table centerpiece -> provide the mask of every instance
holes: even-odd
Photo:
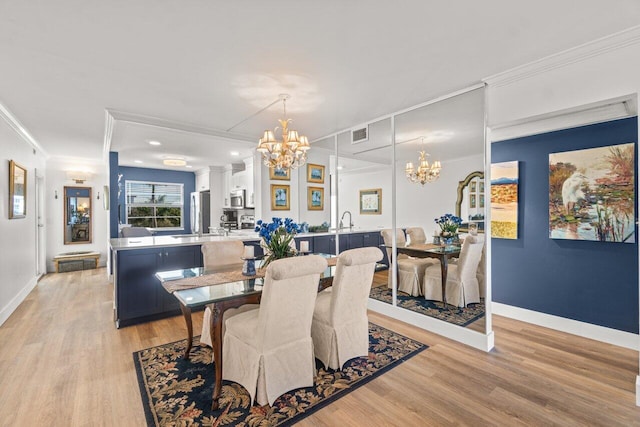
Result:
[[[262,266],[264,268],[274,260],[297,255],[294,238],[295,234],[301,231],[301,227],[290,218],[281,219],[283,218],[274,217],[270,223],[264,222],[261,220],[257,220],[255,231],[259,233],[261,240],[260,246],[263,248],[265,255]]]
[[[440,217],[435,219],[436,224],[440,227],[440,239],[446,244],[452,244],[456,242],[459,242],[458,231],[459,228],[462,223],[462,219],[459,217],[449,213],[447,213]]]

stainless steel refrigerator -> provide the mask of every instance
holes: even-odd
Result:
[[[203,234],[208,233],[210,225],[210,191],[202,191],[200,192],[193,192],[190,196],[190,207],[191,233],[194,234],[199,233],[201,229]]]

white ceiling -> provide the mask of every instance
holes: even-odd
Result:
[[[52,157],[102,158],[106,127],[111,134],[111,150],[120,151],[120,164],[159,167],[162,156],[182,156],[196,169],[230,162],[232,149],[247,154],[263,130],[274,127],[283,110],[278,104],[251,118],[283,93],[291,94],[287,107],[296,128],[313,140],[476,83],[479,79],[640,24],[640,1],[618,0],[614,3],[600,0],[515,2],[511,0],[448,2],[417,0],[373,3],[365,0],[310,2],[290,0],[217,2],[197,1],[69,1],[3,0],[0,4],[0,100]],[[106,109],[113,113],[112,129],[105,125]],[[161,140],[162,147],[149,147],[149,139]],[[140,120],[117,119],[129,115],[137,116]],[[418,136],[429,130],[412,129]]]

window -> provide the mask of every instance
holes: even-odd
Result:
[[[146,227],[156,229],[183,229],[183,184],[134,181],[126,181],[125,186],[126,208],[126,223],[138,227]]]

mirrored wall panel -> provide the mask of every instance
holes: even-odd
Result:
[[[72,244],[91,243],[92,239],[92,232],[91,221],[92,217],[91,194],[91,187],[64,187],[65,202],[64,215],[65,220],[64,227],[64,244]]]
[[[437,319],[484,333],[486,326],[485,318],[484,249],[484,229],[483,224],[485,208],[484,157],[485,138],[484,125],[484,89],[480,88],[395,116],[396,221],[398,234],[406,237],[404,245],[398,244],[398,306]]]

